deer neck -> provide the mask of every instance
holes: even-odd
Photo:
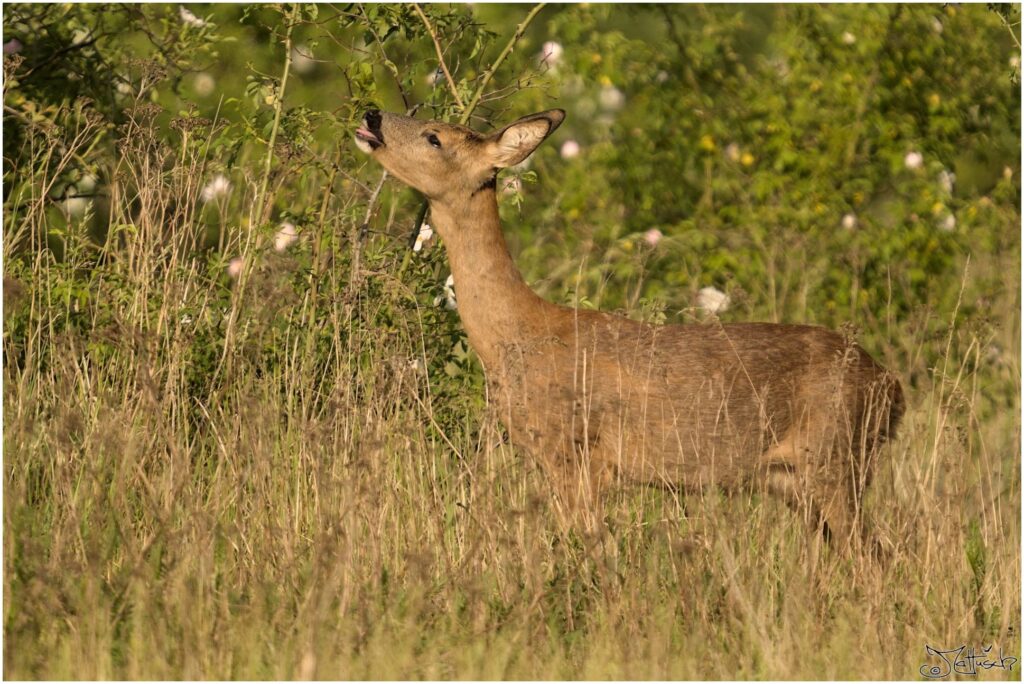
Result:
[[[454,279],[459,314],[470,342],[487,367],[497,361],[501,346],[536,333],[544,322],[546,309],[554,307],[534,293],[524,281],[510,254],[502,231],[494,188],[483,188],[466,200],[451,203],[433,202],[431,208],[432,224],[444,241]]]

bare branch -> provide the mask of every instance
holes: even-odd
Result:
[[[484,92],[497,70],[510,53],[521,38],[529,25],[536,16],[547,4],[542,2],[537,4],[517,27],[515,32],[499,55],[485,74],[468,105],[464,110],[459,122],[463,125],[467,123]]]
[[[446,64],[441,46],[436,34],[428,18],[417,3],[413,3],[413,7],[419,15],[432,39],[438,58],[440,67],[444,74],[450,90],[460,110],[464,110],[465,106],[458,92],[456,85]]]

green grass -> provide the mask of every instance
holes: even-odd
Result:
[[[355,272],[351,245],[335,238],[355,234],[363,210],[355,194],[310,182],[302,187],[309,205],[330,208],[289,253],[276,254],[261,231],[229,233],[220,254],[244,254],[248,270],[240,283],[224,275],[224,257],[192,250],[207,229],[198,212],[174,214],[174,207],[196,206],[204,158],[189,156],[146,171],[144,149],[125,153],[111,187],[111,225],[131,226],[97,247],[74,220],[63,237],[64,260],[23,246],[45,237],[58,220],[39,205],[7,226],[5,245],[4,482],[4,675],[14,679],[454,678],[918,678],[926,647],[989,646],[1020,657],[1020,264],[1018,251],[976,255],[963,277],[963,300],[981,298],[977,273],[1004,283],[982,317],[963,318],[950,309],[878,323],[866,344],[904,381],[910,405],[897,439],[885,450],[867,516],[893,550],[888,566],[827,553],[811,564],[811,541],[799,516],[772,499],[625,488],[614,491],[603,511],[618,553],[588,551],[593,542],[559,530],[547,481],[536,464],[502,442],[502,430],[484,401],[478,368],[450,353],[455,318],[431,305],[422,257],[409,273],[398,268],[404,254],[383,236],[368,239]],[[237,189],[231,218],[246,226],[256,182]],[[979,676],[1020,678],[1017,666]],[[421,356],[430,374],[409,364]]]

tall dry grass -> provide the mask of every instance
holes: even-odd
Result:
[[[200,202],[201,181],[213,172],[200,146],[175,150],[154,137],[141,109],[116,167],[108,169],[111,234],[102,246],[92,245],[79,219],[64,227],[61,261],[42,245],[62,219],[43,199],[49,176],[28,181],[5,224],[4,445],[4,675],[11,678],[695,678],[918,678],[927,647],[989,646],[1020,655],[1020,301],[993,300],[984,326],[938,310],[876,330],[874,351],[903,377],[910,407],[868,499],[867,516],[893,551],[888,565],[826,553],[815,565],[802,519],[772,499],[627,488],[615,491],[605,507],[606,523],[619,549],[613,562],[593,553],[593,540],[559,532],[548,484],[537,467],[503,442],[501,429],[474,380],[421,370],[441,344],[387,239],[371,236],[356,249],[365,197],[339,179],[312,178],[298,187],[308,205],[322,208],[297,249],[314,253],[308,271],[295,255],[275,253],[257,215],[258,178],[233,177],[235,192],[216,206]],[[964,272],[964,297],[976,296],[975,273],[1002,272],[1009,292],[1019,293],[1019,255],[1006,253],[978,256]],[[58,149],[37,130],[38,154],[78,155],[89,139],[87,127]],[[207,251],[210,212],[223,218],[217,248]],[[225,276],[226,255],[245,259],[237,282]],[[1019,678],[1018,666],[980,676]],[[270,194],[297,190],[272,181]]]

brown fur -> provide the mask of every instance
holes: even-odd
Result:
[[[561,123],[564,113],[558,109],[524,118],[487,138],[457,126],[387,114],[370,122],[376,145],[372,155],[389,171],[430,198],[432,225],[444,239],[455,280],[459,311],[470,342],[483,362],[491,393],[513,442],[541,462],[560,483],[565,499],[576,506],[593,498],[611,480],[699,489],[712,484],[731,490],[760,484],[796,505],[806,506],[833,537],[849,540],[880,444],[893,434],[904,407],[899,383],[856,344],[822,327],[757,323],[653,326],[606,313],[561,307],[544,301],[528,288],[511,259],[502,234],[492,179],[497,168],[518,163]],[[427,142],[427,135],[438,135],[440,149]]]

